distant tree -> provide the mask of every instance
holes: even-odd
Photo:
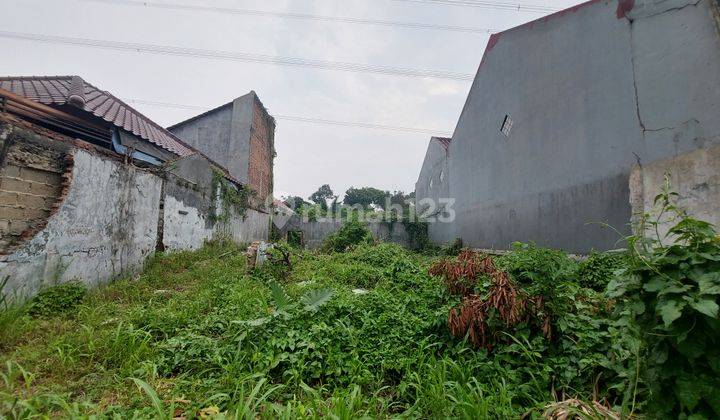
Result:
[[[293,209],[297,209],[310,204],[301,197],[297,196],[287,196],[286,198],[285,196],[283,202],[289,207]]]
[[[314,193],[309,197],[311,201],[321,206],[322,210],[327,210],[327,200],[333,200],[337,198],[328,184],[324,184]]]
[[[406,195],[403,191],[395,191],[390,197],[390,203],[393,205],[398,204],[396,205],[406,206],[408,201],[414,201],[414,192],[410,194]]]
[[[351,187],[346,191],[343,203],[347,205],[361,205],[365,208],[369,208],[372,204],[385,208],[385,204],[386,198],[390,196],[389,192],[380,190],[372,187],[357,188]]]

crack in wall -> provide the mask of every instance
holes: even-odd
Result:
[[[631,12],[625,16],[629,23],[630,39],[630,59],[632,71],[636,113],[643,137],[645,139],[645,133],[650,132],[656,132],[674,129],[692,122],[700,123],[697,119],[690,119],[676,126],[671,126],[656,128],[648,128],[642,118],[642,112],[640,108],[640,102],[638,85],[637,80],[637,72],[635,60],[635,56],[634,25],[636,20],[648,18],[671,12],[675,12],[691,6],[696,7],[704,0],[698,0],[694,1],[690,1],[682,5],[669,7],[660,11],[646,15],[640,14],[636,14]]]
[[[648,18],[664,14],[669,12],[678,11],[690,6],[696,6],[704,0],[696,0],[694,1],[687,1],[683,4],[675,6],[670,6],[666,8],[660,10],[654,11],[649,12],[649,14],[642,14],[642,8],[637,11],[637,13],[631,13],[634,19]],[[664,0],[660,3],[665,3],[669,1],[678,1],[676,0]],[[653,6],[657,4],[653,4],[652,6],[648,7],[651,11]]]

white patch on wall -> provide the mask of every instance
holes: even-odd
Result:
[[[213,230],[206,227],[206,220],[199,210],[193,207],[187,205],[170,195],[165,195],[163,243],[168,250],[200,249],[206,240],[212,239],[213,235]]]

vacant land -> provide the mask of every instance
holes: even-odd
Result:
[[[719,242],[710,228],[683,246],[653,248],[643,267],[632,255],[594,254],[584,262],[574,261],[561,252],[520,245],[507,256],[491,258],[467,251],[456,258],[449,250],[420,254],[389,244],[362,244],[344,252],[318,253],[289,249],[289,266],[279,254],[261,269],[248,273],[242,249],[230,244],[212,243],[198,251],[156,256],[139,276],[115,282],[86,294],[76,285],[53,287],[23,307],[11,307],[2,312],[0,412],[7,417],[68,416],[286,418],[332,416],[336,418],[403,417],[513,418],[542,415],[548,404],[571,398],[597,402],[595,416],[605,406],[627,414],[651,407],[653,385],[668,387],[665,411],[713,413],[718,380],[707,374],[718,367],[710,348],[693,346],[693,359],[683,359],[689,350],[665,341],[665,360],[648,357],[657,342],[642,339],[642,328],[654,328],[626,316],[646,314],[666,327],[691,325],[705,337],[717,326],[717,308],[712,306],[720,289],[720,278],[700,274],[718,271]],[[660,299],[643,295],[662,288],[655,273],[680,279],[684,264],[691,267],[703,282],[695,302],[654,310],[651,305],[677,293],[689,294],[693,286],[670,290]],[[678,370],[705,374],[692,377],[705,388],[685,384]],[[660,374],[646,368],[667,362],[669,354],[676,365]],[[653,287],[631,293],[645,275]],[[693,333],[683,330],[690,341]]]

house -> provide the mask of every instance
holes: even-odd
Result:
[[[272,196],[273,174],[273,160],[275,156],[274,140],[275,120],[269,114],[255,92],[251,92],[236,99],[231,102],[169,127],[167,129],[188,144],[201,150],[218,163],[228,169],[229,173],[242,183],[253,188],[262,200]]]
[[[0,278],[4,283],[3,294],[25,297],[52,283],[76,279],[92,285],[136,271],[154,251],[194,249],[211,239],[225,238],[240,242],[267,239],[271,216],[269,207],[260,201],[224,200],[226,196],[251,197],[247,176],[242,182],[226,168],[227,160],[220,163],[209,155],[217,148],[216,138],[205,136],[190,144],[154,122],[112,94],[96,87],[77,76],[52,76],[48,77],[0,77]],[[265,167],[259,178],[253,178],[257,187],[272,191],[272,170]],[[274,123],[266,129],[274,131]]]
[[[454,199],[454,220],[431,227],[430,238],[441,243],[460,236],[467,245],[484,248],[507,248],[512,241],[534,241],[543,246],[555,247],[578,253],[622,247],[622,237],[631,233],[630,223],[633,212],[647,210],[653,191],[644,191],[641,186],[659,184],[643,178],[651,174],[641,169],[700,150],[709,151],[720,142],[720,14],[717,0],[593,0],[491,36],[447,151],[448,198]],[[691,176],[676,180],[680,188],[696,195],[687,199],[710,209],[720,190],[717,180],[710,177],[714,163],[698,163]],[[420,177],[417,201],[433,197],[426,168],[434,168],[435,183],[439,179],[438,148],[432,142]],[[718,155],[707,152],[706,160]],[[630,179],[633,172],[641,179]]]

